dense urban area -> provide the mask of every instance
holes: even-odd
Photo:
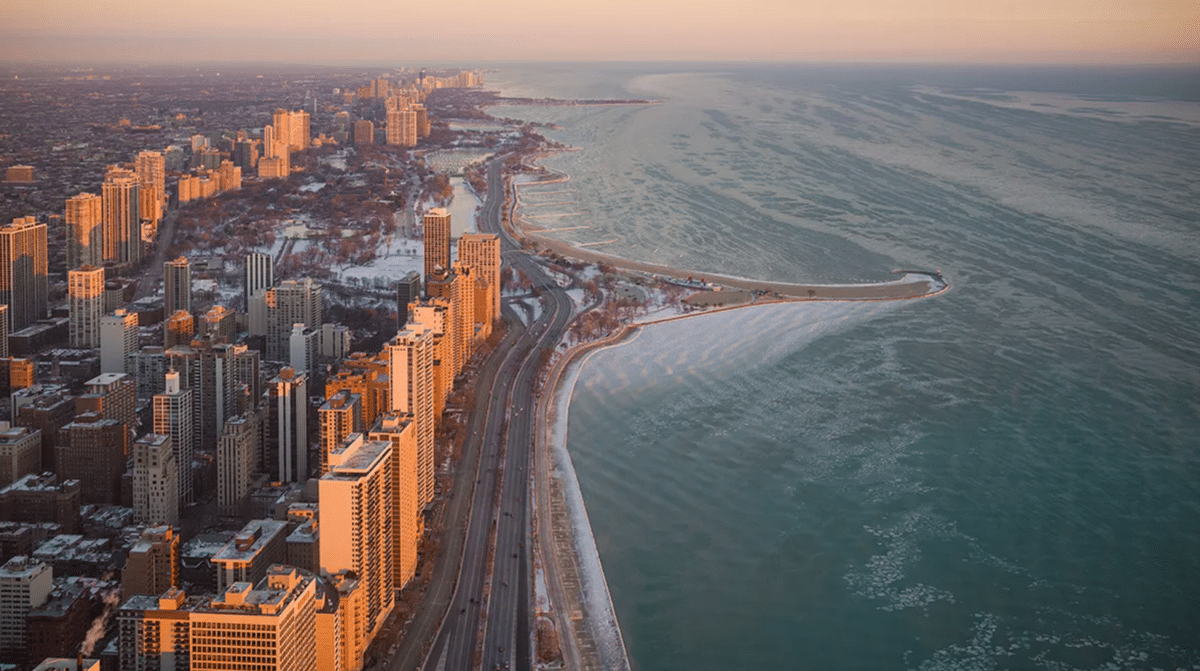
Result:
[[[233,67],[175,70],[26,68],[0,85],[0,221],[0,284],[0,627],[0,669],[66,668],[169,669],[555,668],[564,662],[554,622],[532,612],[529,493],[534,393],[548,359],[566,337],[578,341],[612,331],[633,302],[568,323],[578,310],[563,288],[574,287],[580,302],[596,308],[611,277],[549,253],[531,255],[509,236],[513,174],[536,171],[529,158],[557,147],[532,125],[490,117],[485,107],[506,100],[483,89],[480,72],[451,70],[258,70]],[[471,219],[452,223],[451,205],[457,195]]]

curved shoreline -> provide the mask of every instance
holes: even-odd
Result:
[[[622,326],[617,332],[599,340],[570,347],[553,363],[542,387],[535,417],[533,487],[534,507],[533,544],[543,572],[550,610],[535,613],[535,617],[549,617],[554,623],[566,668],[627,671],[631,666],[568,447],[567,422],[576,381],[592,352],[626,343],[644,327],[724,311],[783,302],[908,300],[939,295],[951,287],[940,272],[894,270],[904,275],[898,280],[869,284],[809,284],[763,281],[712,273],[701,273],[631,260],[577,247],[538,233],[517,211],[521,201],[519,187],[531,184],[544,185],[569,182],[570,175],[556,170],[550,179],[518,184],[508,173],[505,188],[511,195],[502,224],[514,238],[568,258],[610,266],[630,272],[683,279],[702,276],[711,284],[738,290],[726,294],[743,294],[747,301]]]
[[[939,294],[949,289],[949,283],[938,273],[908,270],[892,272],[906,274],[902,279],[876,283],[830,284],[783,282],[739,277],[720,273],[681,269],[648,262],[638,261],[594,251],[552,238],[539,232],[540,227],[527,222],[517,209],[521,204],[520,187],[524,186],[568,183],[572,177],[567,173],[548,169],[538,165],[552,176],[548,179],[520,183],[509,180],[512,199],[509,209],[510,216],[504,224],[514,238],[530,242],[561,256],[591,263],[604,264],[612,267],[653,276],[658,275],[680,279],[703,278],[712,284],[730,288],[776,295],[792,299],[813,300],[898,300],[927,297]],[[914,282],[903,279],[916,273],[925,274],[929,280]],[[542,157],[548,156],[550,152],[540,152],[529,157],[532,164]]]

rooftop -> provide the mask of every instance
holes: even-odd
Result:
[[[241,531],[218,552],[212,558],[212,562],[225,561],[248,561],[257,555],[276,535],[286,533],[287,522],[272,520],[251,520]]]
[[[26,578],[31,577],[41,571],[49,569],[43,562],[24,556],[14,556],[6,563],[0,567],[0,577],[13,578]]]

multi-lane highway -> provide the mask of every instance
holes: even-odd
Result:
[[[428,671],[471,669],[519,669],[525,671],[531,668],[530,496],[528,483],[531,454],[536,384],[542,349],[553,349],[565,330],[573,311],[571,299],[505,232],[500,223],[505,196],[500,174],[500,160],[488,164],[488,193],[482,208],[480,230],[500,234],[503,261],[520,271],[541,289],[541,311],[535,311],[529,327],[522,328],[510,307],[505,307],[505,317],[513,327],[510,335],[494,354],[500,362],[494,375],[481,380],[479,403],[486,403],[486,413],[470,422],[467,455],[474,455],[473,446],[479,450],[457,581],[424,668]],[[467,457],[461,468],[470,469],[475,462]],[[488,550],[494,536],[494,552]]]

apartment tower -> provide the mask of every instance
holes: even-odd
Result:
[[[450,253],[451,233],[451,214],[444,208],[435,208],[424,214],[423,220],[424,250],[424,277],[426,284],[433,278],[450,271],[451,265]]]
[[[434,488],[434,435],[435,423],[432,333],[419,327],[401,330],[387,346],[389,358],[390,402],[392,411],[411,414],[413,420],[417,451],[417,469],[418,505],[422,508],[432,501]]]
[[[0,229],[0,302],[9,306],[9,334],[25,328],[46,317],[48,308],[47,228],[46,224],[37,224],[33,217],[15,218],[11,224]]]
[[[393,480],[390,476],[391,444],[386,441],[366,441],[361,433],[353,433],[329,455],[329,471],[319,480],[319,498],[321,518],[320,563],[323,573],[334,574],[342,570],[353,571],[360,581],[359,589],[365,592],[366,615],[363,619],[364,638],[370,641],[384,623],[394,604],[392,515],[394,506]]]
[[[154,422],[153,427],[154,433],[169,436],[177,471],[177,495],[181,506],[195,502],[194,484],[191,465],[194,459],[195,438],[193,390],[183,388],[179,372],[172,370],[166,373],[163,393],[157,394],[153,397]]]
[[[104,313],[104,289],[105,281],[103,268],[85,265],[68,271],[69,327],[69,343],[71,347],[91,349],[100,347],[100,321]]]
[[[141,237],[140,184],[136,175],[133,171],[111,166],[102,185],[102,223],[103,261],[121,264],[139,262],[142,254]]]
[[[67,268],[71,269],[86,265],[98,267],[103,266],[103,233],[101,196],[91,193],[81,193],[66,200],[65,217],[67,228]]]
[[[192,276],[190,264],[186,257],[180,255],[177,259],[163,263],[164,315],[172,315],[178,311],[191,312],[192,294]]]

